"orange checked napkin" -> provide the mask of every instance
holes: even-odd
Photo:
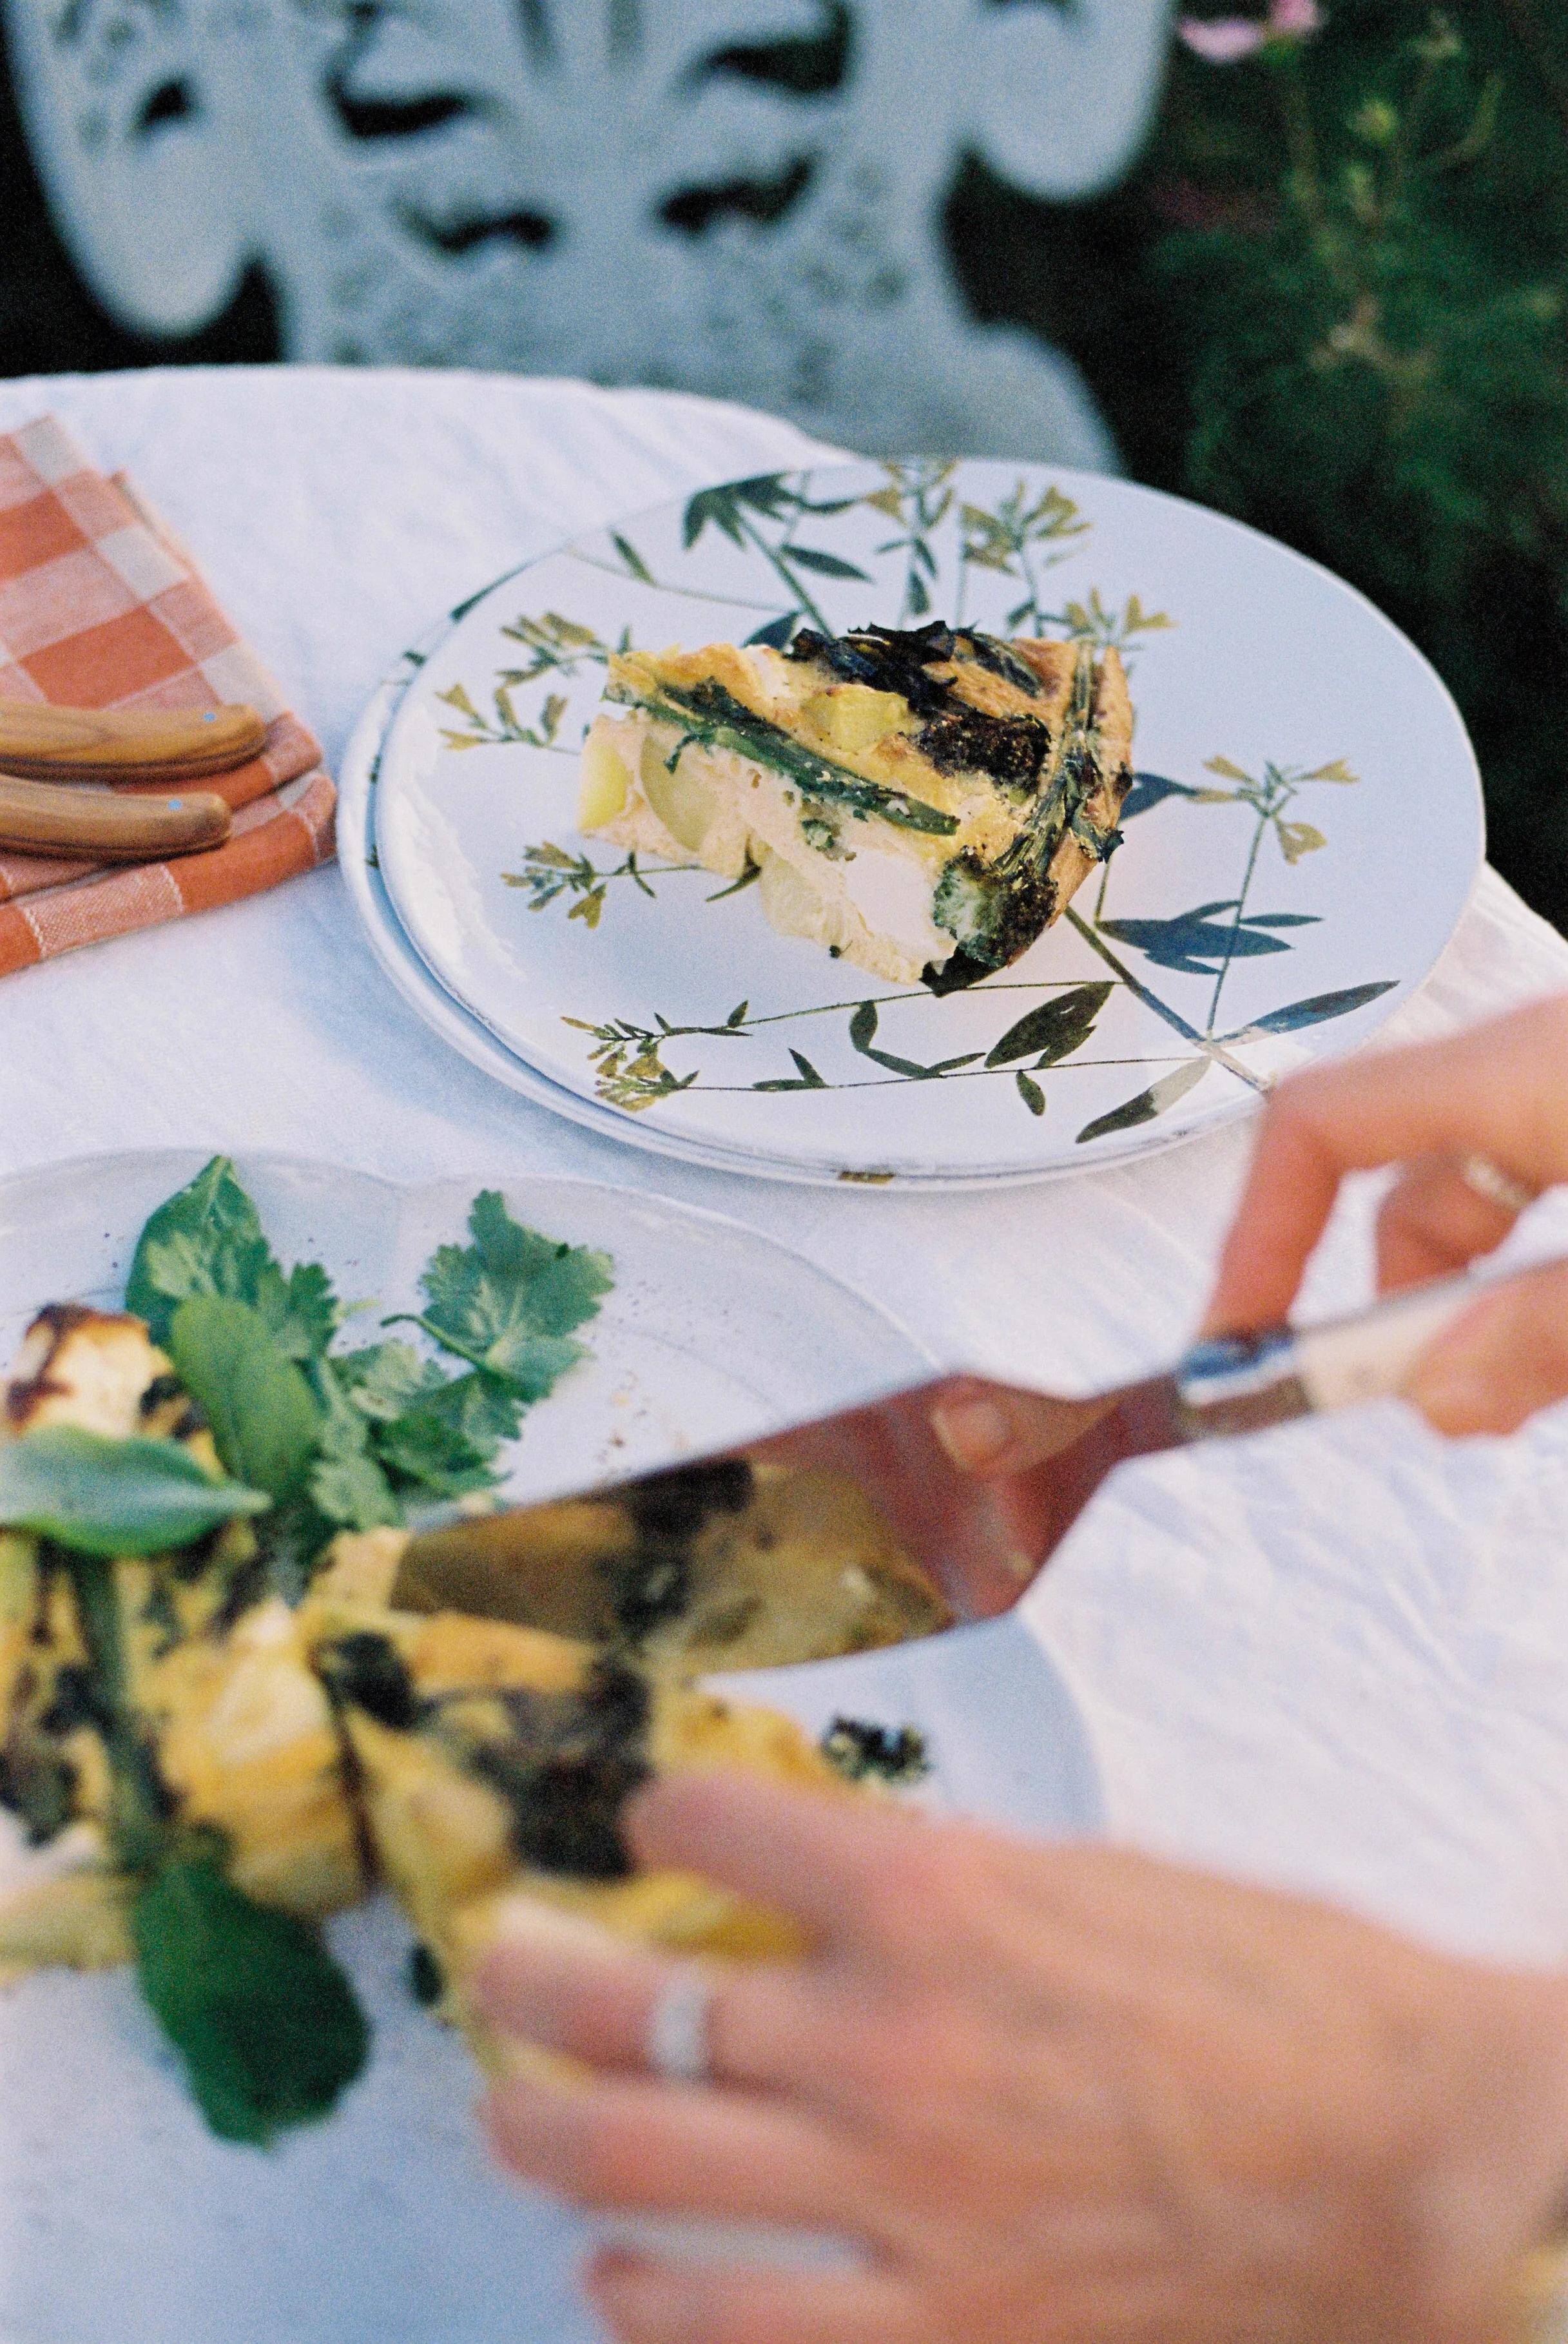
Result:
[[[103,708],[200,709],[248,702],[268,721],[267,746],[256,760],[200,783],[236,810],[231,837],[221,848],[161,862],[113,868],[0,850],[0,975],[89,944],[246,898],[331,858],[335,792],[314,736],[283,704],[278,689],[224,616],[190,560],[123,478],[100,475],[58,421],[47,417],[0,440],[0,699]]]

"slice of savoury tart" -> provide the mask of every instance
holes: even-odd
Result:
[[[71,1865],[0,1904],[0,1983],[39,1965],[110,1966],[133,1958],[132,1914],[157,1843],[166,1852],[198,1848],[253,1904],[314,1924],[385,1883],[399,1897],[462,2009],[461,1979],[520,1895],[576,1920],[668,1945],[737,1956],[784,1954],[797,1943],[790,1924],[693,1878],[636,1870],[620,1833],[621,1807],[641,1783],[670,1771],[739,1766],[848,1795],[841,1777],[791,1721],[762,1708],[723,1702],[639,1667],[619,1650],[450,1611],[422,1614],[354,1592],[391,1533],[349,1541],[302,1602],[290,1606],[257,1573],[257,1533],[239,1521],[168,1553],[112,1557],[75,1553],[31,1532],[0,1529],[0,1796],[36,1847],[62,1841]],[[153,1436],[175,1440],[217,1473],[211,1434],[140,1319],[62,1306],[38,1319],[0,1399],[8,1440],[50,1426],[92,1431],[107,1444]]]
[[[1118,844],[1118,818],[1131,783],[1132,712],[1119,654],[1085,643],[1002,640],[936,621],[910,631],[871,626],[834,639],[803,628],[784,653],[761,645],[612,654],[605,696],[627,712],[600,712],[584,742],[580,823],[626,848],[739,881],[755,870],[769,921],[886,980],[952,991],[1014,962],[1060,913],[1085,877]]]

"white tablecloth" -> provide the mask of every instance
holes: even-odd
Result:
[[[1036,1625],[1076,1686],[1096,1736],[1117,1831],[1193,1857],[1323,1888],[1459,1943],[1543,1956],[1568,1949],[1568,1419],[1561,1411],[1519,1441],[1447,1450],[1391,1407],[1130,1471],[1094,1509],[1031,1601]],[[0,1173],[79,1153],[176,1144],[314,1154],[397,1177],[552,1170],[645,1187],[744,1217],[877,1296],[941,1354],[1080,1389],[1135,1373],[1174,1353],[1193,1323],[1249,1146],[1238,1129],[1118,1170],[986,1197],[822,1192],[699,1172],[593,1137],[498,1088],[437,1042],[389,990],[357,933],[339,875],[328,870],[247,905],[105,946],[0,984]],[[171,372],[0,383],[0,429],[53,409],[107,470],[125,465],[195,550],[219,597],[335,753],[389,658],[462,594],[535,550],[696,484],[798,460],[811,445],[781,421],[683,397],[458,375],[293,370]],[[1395,1030],[1426,1035],[1568,981],[1568,947],[1489,873],[1445,959]],[[1312,1292],[1321,1305],[1355,1298],[1367,1278],[1365,1197],[1344,1214]]]

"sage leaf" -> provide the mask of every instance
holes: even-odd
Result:
[[[271,1501],[264,1490],[214,1478],[190,1452],[173,1440],[144,1439],[116,1440],[79,1428],[50,1424],[0,1444],[0,1525],[46,1537],[78,1554],[105,1559],[153,1554],[189,1545],[234,1518],[264,1512]]]
[[[366,2064],[370,2030],[349,1984],[314,1929],[291,1915],[258,1904],[228,1881],[214,1854],[168,1860],[140,1892],[131,1915],[142,1994],[185,2066],[192,2091],[214,2133],[226,2140],[265,2147],[287,2127],[324,2117]]]
[[[169,1325],[168,1348],[177,1373],[208,1420],[221,1462],[237,1478],[268,1492],[276,1504],[283,1504],[305,1485],[317,1441],[321,1415],[300,1368],[284,1353],[258,1311],[246,1303],[221,1296],[198,1296],[179,1304]]]
[[[1198,1085],[1209,1070],[1210,1061],[1204,1056],[1180,1066],[1118,1108],[1090,1122],[1077,1134],[1077,1144],[1083,1144],[1109,1135],[1134,1128],[1158,1117]]]

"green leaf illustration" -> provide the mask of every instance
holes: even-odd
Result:
[[[786,648],[792,639],[801,614],[798,609],[792,609],[780,617],[764,623],[746,638],[747,645],[761,645],[781,651]]]
[[[1194,1088],[1209,1071],[1210,1060],[1202,1056],[1176,1068],[1122,1106],[1090,1122],[1077,1134],[1077,1144],[1083,1144],[1117,1133],[1135,1128],[1158,1117]]]
[[[1015,1079],[1018,1092],[1032,1114],[1037,1116],[1043,1116],[1046,1110],[1045,1095],[1039,1085],[1021,1069],[1016,1071]]]
[[[1245,915],[1239,920],[1214,917],[1236,910],[1235,899],[1205,904],[1169,918],[1102,919],[1098,924],[1102,933],[1145,954],[1157,965],[1180,974],[1213,975],[1234,961],[1288,952],[1290,945],[1268,931],[1282,924],[1280,915]]]
[[[1071,989],[1034,1008],[1007,1031],[985,1058],[987,1068],[1000,1067],[1039,1052],[1038,1067],[1052,1066],[1078,1048],[1093,1031],[1094,1024],[1114,988],[1109,983],[1097,983]]]
[[[842,557],[816,549],[790,545],[785,557],[790,563],[827,577],[869,582],[868,573]]]
[[[874,1001],[865,1000],[856,1006],[850,1022],[849,1038],[855,1050],[884,1068],[909,1080],[932,1080],[976,1062],[981,1054],[977,1052],[966,1054],[929,1065],[916,1062],[871,1046],[878,1026],[878,1012]]]
[[[1239,1043],[1268,1036],[1290,1032],[1348,1015],[1371,1003],[1396,986],[1396,979],[1368,983],[1306,998],[1272,1012],[1241,1028],[1219,1037],[1226,1043]]]
[[[790,1054],[798,1072],[797,1077],[778,1077],[758,1081],[750,1086],[756,1092],[774,1093],[826,1089],[830,1087],[812,1063],[802,1052],[792,1048]]]
[[[733,490],[726,487],[696,492],[687,502],[683,520],[683,541],[685,550],[691,550],[710,524],[716,525],[738,546],[744,543]]]
[[[656,582],[647,566],[629,540],[620,533],[612,531],[612,541],[631,575],[639,581],[652,586]]]

